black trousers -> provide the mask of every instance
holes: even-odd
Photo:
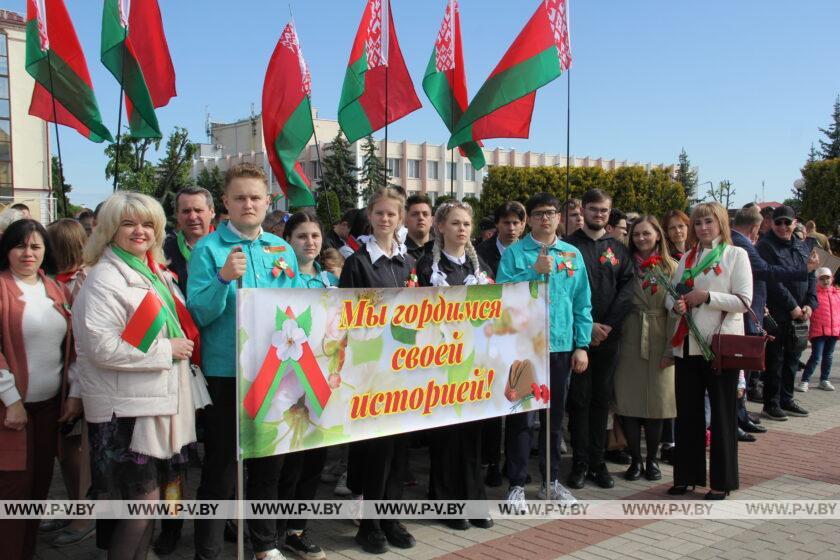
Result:
[[[738,370],[725,370],[719,375],[702,356],[691,356],[686,358],[676,358],[675,388],[677,409],[676,440],[674,459],[674,485],[706,486],[705,417],[705,395],[708,391],[711,409],[711,440],[709,476],[712,489],[719,491],[736,490],[739,486],[738,472],[737,425],[737,396]]]
[[[435,500],[459,499],[474,500],[486,500],[485,488],[481,475],[481,442],[482,420],[445,426],[432,430],[430,434],[430,469],[429,498]]]
[[[480,421],[481,427],[482,453],[481,462],[484,464],[499,464],[501,461],[501,450],[503,427],[503,417],[496,417],[487,419]]]
[[[545,413],[541,410],[540,434],[538,439],[539,449],[539,465],[543,480],[559,480],[560,450],[560,443],[562,436],[562,425],[565,414],[566,395],[570,373],[571,352],[553,352],[549,354],[551,424],[550,428],[551,440],[551,468],[550,479],[546,470],[546,428]],[[505,427],[505,470],[511,486],[524,486],[527,476],[528,461],[531,448],[531,430],[534,425],[535,415],[532,411],[506,416]]]
[[[353,492],[363,494],[366,500],[397,500],[402,498],[405,476],[408,469],[408,454],[412,434],[399,434],[351,443],[349,447],[348,466],[348,485]],[[362,519],[359,531],[369,531],[380,528],[380,520]]]
[[[618,361],[618,337],[611,337],[604,343],[589,350],[589,366],[585,373],[572,375],[567,406],[569,413],[569,425],[574,463],[582,463],[594,468],[604,463],[604,454],[607,437],[607,424],[610,404],[614,391],[613,380]]]
[[[199,487],[197,491],[197,500],[229,500],[234,493],[236,482],[236,414],[238,409],[236,399],[235,378],[226,378],[207,376],[208,390],[213,404],[205,409],[205,454]],[[277,498],[278,482],[283,461],[283,455],[263,458],[246,460],[247,480],[245,491],[246,498],[256,500],[272,500]],[[195,559],[206,560],[219,558],[223,549],[223,534],[225,519],[196,519],[195,524]],[[262,552],[276,548],[276,522],[272,520],[248,520],[248,524],[252,545],[255,552]]]
[[[286,454],[279,478],[277,500],[311,500],[315,498],[320,475],[326,461],[328,447],[324,447]],[[286,530],[301,531],[306,528],[307,518],[298,518],[290,520],[277,519],[277,534],[282,540]]]
[[[803,352],[791,352],[785,344],[786,325],[780,324],[780,334],[772,341],[768,342],[766,349],[766,367],[763,392],[765,410],[774,406],[786,406],[793,401],[795,379],[799,360]]]

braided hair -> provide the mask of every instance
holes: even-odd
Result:
[[[435,213],[434,220],[436,225],[441,225],[445,223],[450,212],[454,209],[464,210],[472,219],[474,214],[472,207],[468,204],[463,202],[453,201],[442,204]],[[477,278],[481,270],[477,253],[468,235],[465,253],[473,267],[473,273]],[[444,243],[443,235],[435,235],[432,251],[433,269],[437,268],[440,261]]]

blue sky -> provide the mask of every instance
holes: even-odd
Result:
[[[672,163],[684,146],[693,164],[700,167],[701,181],[731,180],[739,203],[761,196],[761,182],[766,183],[766,200],[786,198],[812,143],[820,137],[817,128],[827,126],[833,103],[840,90],[836,22],[840,20],[840,3],[835,0],[779,1],[571,0],[572,70],[572,153],[576,155]],[[272,0],[159,0],[176,70],[179,96],[157,114],[166,133],[176,125],[188,128],[194,141],[204,141],[205,106],[216,122],[248,116],[252,102],[258,110],[266,64],[289,14],[287,2]],[[292,4],[303,49],[313,74],[313,102],[323,117],[335,118],[345,67],[365,0],[294,0]],[[443,13],[445,0],[391,0],[401,45],[424,108],[391,126],[390,138],[442,143],[447,140],[444,127],[422,92],[421,81]],[[474,94],[539,3],[535,0],[460,0],[470,94]],[[102,1],[65,0],[85,51],[105,124],[116,131],[118,85],[98,60]],[[61,137],[67,180],[73,185],[72,202],[93,207],[111,191],[104,177],[104,149],[64,127]],[[561,78],[539,91],[529,140],[500,140],[489,145],[556,153],[565,153],[566,77]],[[0,0],[0,7],[25,12],[24,0]]]

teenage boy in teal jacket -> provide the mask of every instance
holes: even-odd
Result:
[[[299,286],[297,261],[292,247],[275,235],[263,231],[261,226],[269,204],[268,181],[264,170],[252,164],[240,164],[226,172],[223,201],[231,220],[200,240],[192,251],[189,268],[187,305],[201,331],[202,367],[213,404],[204,412],[205,454],[197,500],[229,500],[235,490],[236,452],[236,339],[235,335],[237,282],[241,279],[242,288],[291,288]],[[253,500],[276,500],[282,456],[246,460],[248,476],[245,496]],[[195,558],[203,560],[219,558],[222,552],[224,520],[203,519],[195,522]],[[248,526],[256,559],[275,553],[276,520],[248,520]]]
[[[581,253],[574,247],[562,241],[555,233],[560,222],[560,202],[549,193],[540,193],[533,196],[526,204],[530,234],[507,249],[501,259],[496,278],[499,283],[548,279],[550,328],[551,446],[551,474],[546,472],[545,458],[546,424],[544,415],[540,423],[541,433],[539,439],[542,486],[537,498],[574,503],[574,497],[559,481],[560,445],[566,393],[571,370],[579,374],[586,369],[592,328],[590,288]],[[510,482],[507,500],[521,511],[525,509],[524,489],[531,443],[530,432],[534,419],[532,411],[508,416],[506,422],[506,474]]]

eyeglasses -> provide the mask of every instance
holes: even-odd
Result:
[[[792,225],[793,221],[789,219],[778,219],[773,221],[776,226],[788,226]]]
[[[607,214],[611,213],[609,208],[604,208],[586,207],[585,210],[593,214]]]
[[[548,219],[552,219],[556,217],[558,213],[556,210],[545,210],[543,211],[533,211],[531,214],[532,217],[540,220],[548,218]]]

